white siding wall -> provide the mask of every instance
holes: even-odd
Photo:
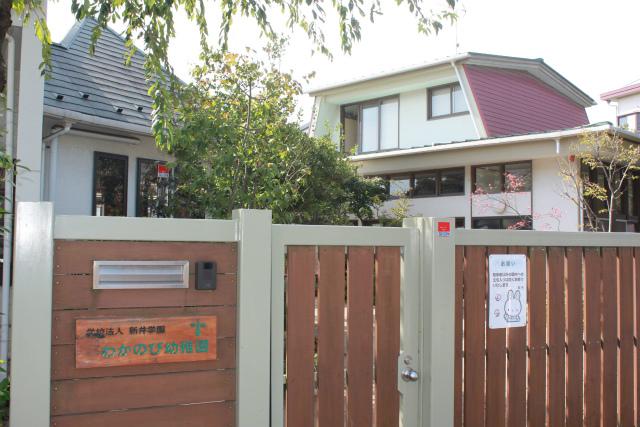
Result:
[[[558,159],[554,158],[546,158],[533,160],[532,168],[533,182],[533,201],[534,229],[539,230],[562,231],[579,231],[579,211],[575,204],[568,199],[562,196],[563,188],[563,180],[559,173]],[[555,210],[560,214],[560,221],[553,219]]]
[[[533,189],[532,193],[521,193],[515,196],[514,205],[518,206],[520,214],[532,214],[534,230],[551,231],[579,231],[579,211],[572,202],[561,195],[563,182],[559,174],[557,158],[550,158],[536,159],[532,161]],[[475,206],[472,213],[472,206],[470,194],[471,183],[470,166],[466,165],[466,187],[464,196],[439,197],[410,199],[410,216],[465,217],[467,228],[471,228],[471,217],[504,216],[511,216],[514,212],[492,210],[487,208],[485,204],[483,208]],[[387,212],[397,201],[389,201],[384,205]],[[559,211],[558,221],[554,218]]]
[[[469,115],[464,115],[441,119],[427,120],[427,88],[400,94],[400,148],[409,148],[427,146],[443,143],[477,138],[473,123]]]
[[[59,138],[58,164],[54,207],[56,214],[92,215],[93,172],[94,152],[97,151],[128,156],[128,181],[127,212],[128,216],[135,216],[136,195],[137,158],[143,158],[161,160],[169,160],[170,156],[158,151],[153,140],[145,137],[139,144],[131,144],[119,142],[114,142],[82,136],[66,135]]]
[[[640,94],[635,94],[622,98],[618,100],[617,111],[617,115],[623,115],[628,114],[634,112],[640,111]]]

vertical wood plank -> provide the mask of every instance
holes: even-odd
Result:
[[[485,426],[485,312],[486,248],[475,246],[469,246],[465,248],[464,285],[464,316],[465,320],[464,334],[465,348],[464,371],[464,422],[466,427]]]
[[[454,386],[454,427],[462,427],[463,419],[462,420],[463,406],[463,386],[462,382],[463,364],[463,337],[462,333],[463,329],[463,284],[464,262],[464,246],[456,246],[455,251],[455,304],[454,308],[455,312],[455,341]]]
[[[319,246],[318,306],[318,383],[319,427],[331,427],[344,425],[344,313],[345,291],[345,249],[341,246]]]
[[[633,300],[634,298],[633,285],[633,249],[626,247],[618,249],[620,262],[619,283],[620,335],[620,422],[621,426],[633,426],[634,422],[634,308]]]
[[[286,342],[287,348],[286,359],[287,381],[286,408],[286,425],[290,427],[306,425],[312,426],[314,422],[314,345],[315,271],[316,255],[314,246],[288,247],[287,306],[287,335]]]
[[[527,327],[508,328],[508,366],[507,370],[508,374],[507,415],[507,425],[510,427],[525,427],[527,421],[526,400],[527,348]],[[509,252],[513,254],[528,254],[527,247],[510,247]]]
[[[373,422],[372,416],[373,378],[373,297],[374,275],[374,247],[349,247],[348,252],[348,299],[348,327],[347,362],[347,426],[356,427],[364,425],[370,426]]]
[[[376,339],[376,423],[377,427],[397,427],[399,423],[399,400],[397,366],[397,360],[400,349],[400,249],[396,247],[377,247],[376,252],[376,297],[375,301]]]
[[[549,427],[560,427],[565,426],[565,321],[564,262],[564,248],[552,247],[548,251],[549,289],[549,390],[548,394],[549,410]]]
[[[635,290],[635,296],[636,316],[635,320],[636,334],[640,337],[640,248],[634,248],[635,276],[634,288]],[[639,344],[638,340],[635,341],[636,351],[636,405],[636,426],[640,426],[640,349],[638,348]]]
[[[567,285],[567,373],[567,427],[580,427],[583,423],[583,337],[582,274],[582,249],[575,247],[567,247],[566,252],[567,265],[566,270],[567,277],[566,281]]]
[[[531,249],[530,263],[531,269],[529,314],[530,318],[529,327],[529,346],[530,350],[528,410],[529,426],[546,426],[546,382],[547,378],[546,349],[546,337],[547,325],[546,321],[547,311],[547,293],[546,288],[547,284],[546,269],[546,248],[540,247]]]
[[[486,381],[486,426],[501,427],[505,426],[506,406],[506,380],[505,376],[506,362],[506,329],[489,329],[488,320],[486,325],[487,343],[487,351],[486,368],[487,372]],[[487,251],[487,255],[496,254],[502,254],[506,253],[506,247],[489,247]],[[488,292],[489,280],[485,279],[485,291],[488,299]]]
[[[617,252],[616,248],[603,248],[602,255],[603,317],[603,427],[617,427],[617,401],[618,392],[617,379],[618,363],[617,344],[618,336],[617,332],[618,312],[617,307],[618,301]]]
[[[602,378],[601,320],[602,308],[601,291],[601,257],[599,248],[584,248],[585,299],[585,325],[586,359],[585,382],[585,427],[596,427],[600,425],[601,418]]]

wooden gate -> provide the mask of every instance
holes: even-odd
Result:
[[[54,247],[51,393],[51,425],[56,427],[159,426],[206,426],[229,427],[235,425],[236,363],[236,289],[237,252],[235,243],[173,243],[114,241],[85,241],[55,240]],[[217,359],[210,361],[85,368],[76,368],[76,321],[80,319],[167,318],[178,316],[205,316],[217,316]],[[190,272],[188,289],[93,289],[93,260],[187,260],[193,267],[198,260],[209,260],[217,263],[217,287],[216,291],[196,290],[193,268]]]
[[[397,361],[400,350],[400,247],[289,246],[287,254],[286,305],[286,426],[338,426],[399,426],[399,401]]]
[[[456,311],[455,408],[455,426],[612,426],[640,426],[639,398],[638,341],[636,335],[640,330],[640,250],[632,247],[515,247],[481,246],[477,243],[472,246],[456,246]],[[497,253],[520,253],[528,256],[528,321],[526,327],[503,329],[489,329],[486,322],[487,268],[488,255]],[[567,233],[557,239],[586,238],[575,233]],[[483,234],[468,232],[478,243]],[[601,237],[591,234],[593,243]]]

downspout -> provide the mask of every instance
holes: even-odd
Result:
[[[59,137],[70,132],[71,130],[72,123],[66,122],[63,128],[58,130],[46,137],[42,141],[43,145],[49,142],[51,142],[50,148],[48,185],[47,200],[51,202],[55,202],[55,192],[57,181],[58,146]]]
[[[12,261],[12,238],[14,202],[13,194],[14,186],[14,170],[11,168],[6,170],[4,193],[4,206],[5,214],[4,223],[5,229],[3,243],[3,267],[0,314],[0,360],[7,364],[8,358],[9,330],[10,292]],[[7,62],[6,109],[5,124],[6,128],[5,139],[5,150],[10,159],[14,158],[13,143],[13,134],[15,70],[15,42],[12,36],[7,33]],[[6,377],[6,372],[0,372],[0,378]]]
[[[455,59],[450,62],[454,70],[456,75],[457,80],[460,82],[460,86],[464,97],[468,107],[471,110],[469,115],[472,121],[473,126],[476,131],[477,136],[479,139],[484,137],[477,122],[473,111],[471,111],[474,107],[475,103],[470,102],[470,98],[468,92],[467,94],[466,86],[463,81],[462,76],[458,68]]]

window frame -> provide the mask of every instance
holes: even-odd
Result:
[[[616,123],[617,127],[623,128],[620,124],[620,119],[624,117],[628,117],[635,116],[636,121],[636,125],[635,129],[639,129],[640,129],[640,113],[636,112],[632,112],[634,113],[630,113],[619,115],[618,115],[616,119]],[[634,128],[631,128],[627,127],[626,129],[630,130],[634,130]]]
[[[438,169],[413,171],[414,172],[398,173],[380,176],[386,181],[387,193],[389,196],[389,200],[394,200],[399,198],[399,196],[389,194],[390,188],[390,180],[397,177],[400,178],[409,176],[410,188],[408,197],[412,199],[459,196],[464,196],[466,193],[466,167],[454,167]],[[449,171],[462,171],[463,175],[463,191],[461,192],[442,194],[442,184],[441,186],[442,173]],[[433,174],[434,172],[437,176],[436,181],[436,194],[426,195],[415,195],[415,183],[416,175],[427,174]]]
[[[348,107],[358,106],[358,124],[357,149],[356,154],[365,154],[383,152],[393,151],[400,148],[400,98],[399,94],[392,95],[355,102],[340,105],[340,133],[341,137],[340,146],[342,152],[345,152],[344,129],[344,120],[345,118],[344,109]],[[397,104],[397,115],[398,119],[397,134],[397,145],[395,148],[381,149],[381,128],[382,124],[381,107],[384,101],[395,100]],[[377,133],[378,137],[376,150],[368,151],[362,151],[363,112],[363,108],[376,106],[378,110],[378,120]]]
[[[530,165],[530,174],[531,188],[527,190],[519,191],[522,193],[533,193],[533,173],[532,160],[524,160],[520,161],[514,161],[499,163],[495,163],[476,165],[471,166],[471,180],[472,193],[475,193],[477,180],[476,179],[476,172],[478,168],[494,166],[499,166],[501,169],[500,173],[501,187],[501,191],[486,194],[514,193],[518,193],[513,191],[506,191],[506,166],[511,165],[522,164],[526,163]]]
[[[97,173],[97,163],[99,157],[106,157],[120,160],[124,160],[125,164],[124,185],[124,205],[123,207],[124,217],[128,217],[128,205],[129,163],[129,156],[118,154],[98,151],[94,151],[93,168],[92,198],[92,216],[96,216],[96,195]]]
[[[503,226],[505,220],[515,220],[517,221],[526,219],[530,225],[530,228],[522,228],[516,230],[525,231],[533,231],[533,215],[528,215],[518,216],[508,215],[506,216],[497,216],[475,217],[471,217],[471,229],[483,229],[475,227],[476,220],[495,220],[500,221],[500,225]],[[508,228],[502,227],[503,228],[492,229],[495,230],[513,230]]]
[[[435,86],[427,88],[427,119],[429,121],[466,115],[470,114],[470,109],[468,104],[466,95],[464,91],[460,82],[451,82],[453,83],[442,84],[444,85]],[[439,90],[445,88],[449,88],[449,99],[450,103],[449,114],[433,116],[432,111],[432,95],[433,91]],[[453,90],[456,86],[460,87],[464,97],[467,109],[466,111],[457,112],[453,112]]]
[[[142,162],[154,162],[155,165],[160,164],[168,165],[168,161],[142,157],[136,157],[136,172],[135,170],[136,178],[136,186],[135,190],[136,196],[135,203],[136,207],[135,216],[138,217],[143,217],[140,215],[141,209],[141,198],[140,187],[141,181],[140,166]],[[170,174],[174,173],[170,170]],[[149,218],[148,216],[143,218]]]

